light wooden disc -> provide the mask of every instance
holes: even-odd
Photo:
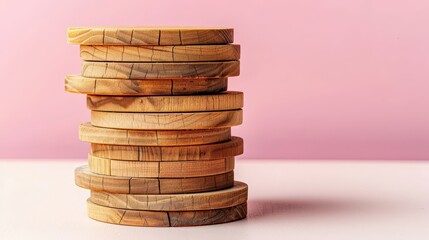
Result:
[[[152,195],[130,194],[117,194],[95,191],[91,191],[90,201],[96,204],[108,207],[137,210],[166,211],[184,211],[207,210],[231,207],[245,203],[247,202],[248,189],[247,184],[240,182],[235,182],[233,187],[222,190],[198,193],[186,194],[174,194]]]
[[[240,45],[230,44],[225,45],[198,45],[176,46],[104,46],[80,45],[80,58],[87,61],[107,61],[130,62],[192,62],[217,61],[240,60]]]
[[[220,78],[238,76],[240,72],[240,65],[239,61],[200,62],[172,63],[146,63],[124,62],[92,62],[84,61],[82,64],[82,76],[86,77],[99,78],[131,79],[160,79],[183,78]]]
[[[101,144],[91,143],[91,155],[98,157],[116,160],[137,161],[195,161],[219,159],[237,156],[243,154],[243,139],[239,137],[231,137],[230,141],[209,144],[199,145],[175,146],[140,146],[118,145]]]
[[[215,175],[199,177],[183,178],[148,178],[122,177],[103,175],[94,173],[89,170],[88,166],[80,166],[75,171],[75,183],[80,187],[96,191],[101,191],[110,193],[127,194],[177,194],[201,192],[213,191],[232,187],[234,182],[234,175],[233,171]]]
[[[192,112],[211,111],[232,110],[241,109],[243,106],[243,93],[239,92],[229,91],[229,92],[207,95],[168,96],[111,96],[89,95],[87,97],[87,107],[92,110],[102,111],[125,112]]]
[[[188,45],[211,44],[225,44],[233,42],[233,28],[219,28],[197,27],[135,27],[72,27],[67,29],[68,43],[72,44],[91,45]]]
[[[189,130],[132,130],[122,129],[102,128],[93,126],[89,123],[80,124],[79,133],[80,140],[93,143],[117,145],[162,146],[173,146],[196,145],[215,143],[227,141],[231,140],[231,128],[215,128],[211,129]]]
[[[184,113],[136,113],[114,112],[91,111],[91,124],[100,127],[124,129],[158,130],[174,130],[197,129],[225,128],[240,125],[242,122],[242,110],[231,110],[227,111],[200,112]]]
[[[153,79],[137,80],[115,79],[88,78],[75,75],[70,75],[65,77],[65,91],[76,93],[87,94],[110,95],[181,95],[204,94],[219,93],[227,90],[227,78],[201,79]]]
[[[106,207],[94,203],[89,200],[87,201],[88,215],[89,217],[95,220],[108,223],[123,225],[153,227],[165,227],[194,226],[216,224],[224,223],[234,221],[245,218],[247,214],[247,203],[227,208],[211,210],[189,211],[156,211],[132,210]]]
[[[215,175],[228,172],[233,171],[234,167],[234,157],[220,159],[200,161],[177,161],[165,162],[143,161],[131,161],[115,160],[104,158],[96,157],[89,154],[88,159],[88,165],[90,170],[94,173],[106,175],[126,177],[136,177],[159,178],[172,178],[197,177]]]

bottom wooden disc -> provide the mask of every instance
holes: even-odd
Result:
[[[77,186],[96,191],[101,191],[110,193],[127,194],[176,194],[202,192],[213,191],[232,187],[234,183],[234,175],[233,171],[216,175],[200,177],[180,178],[149,178],[127,177],[120,177],[97,174],[90,171],[87,165],[79,167],[75,169],[75,182]]]
[[[194,226],[216,224],[234,221],[245,218],[247,214],[247,203],[227,208],[210,210],[194,211],[155,211],[133,210],[105,207],[106,206],[97,205],[89,200],[87,201],[88,215],[89,217],[95,220],[108,223],[123,225],[155,227],[165,227]]]

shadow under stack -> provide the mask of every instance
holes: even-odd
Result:
[[[69,92],[87,94],[87,106],[91,111],[91,122],[80,124],[80,140],[91,143],[91,150],[88,156],[88,165],[75,169],[75,181],[78,186],[91,190],[91,195],[87,202],[89,217],[99,221],[123,225],[144,226],[191,226],[223,223],[245,218],[247,213],[246,207],[248,188],[245,183],[234,181],[234,157],[243,153],[243,139],[231,135],[231,127],[242,124],[243,92],[226,91],[228,78],[239,75],[240,46],[233,43],[233,29],[221,28],[130,27],[86,27],[68,29],[68,43],[80,44],[80,55],[83,62],[81,75],[71,75],[65,77],[65,90]]]

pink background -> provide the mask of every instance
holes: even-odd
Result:
[[[230,79],[230,89],[245,91],[245,121],[243,126],[234,128],[233,133],[245,139],[246,153],[241,158],[333,159],[429,159],[429,29],[429,1],[364,0],[360,1],[329,0],[325,1],[308,0],[286,1],[200,1],[117,1],[80,1],[24,1],[0,0],[0,71],[2,75],[0,91],[0,158],[85,158],[89,145],[78,141],[78,124],[89,120],[89,111],[85,108],[85,96],[63,92],[63,76],[80,72],[79,46],[66,44],[66,27],[98,25],[194,25],[235,27],[235,42],[242,45],[242,76]]]

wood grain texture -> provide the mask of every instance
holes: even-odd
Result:
[[[231,140],[231,128],[215,128],[211,129],[189,130],[132,130],[122,129],[102,128],[93,126],[89,123],[84,123],[80,125],[79,132],[79,138],[83,141],[93,143],[115,145],[148,146],[175,146],[196,145],[216,143],[223,142]]]
[[[176,194],[191,193],[213,191],[232,187],[234,182],[234,175],[233,171],[215,175],[199,177],[183,178],[148,178],[122,177],[103,175],[94,173],[89,170],[88,166],[82,166],[75,169],[75,182],[77,186],[95,191],[101,191],[109,193],[128,194]]]
[[[128,161],[107,159],[93,156],[89,153],[88,160],[88,165],[91,172],[99,174],[124,177],[135,177],[158,178],[172,178],[197,177],[215,175],[233,171],[234,167],[234,157],[220,159],[200,161],[181,161],[167,162],[139,161]]]
[[[129,62],[188,62],[219,61],[240,60],[240,45],[230,44],[224,45],[198,45],[176,46],[106,46],[80,45],[80,56],[82,60],[91,61],[106,61]]]
[[[247,214],[247,205],[246,203],[228,208],[210,210],[190,211],[158,211],[132,210],[106,207],[94,203],[89,200],[87,202],[88,217],[98,221],[122,225],[139,226],[144,226],[148,227],[150,226],[165,227],[194,226],[216,224],[224,223],[234,221],[245,218]]]
[[[203,62],[169,63],[147,63],[125,62],[92,62],[84,61],[82,64],[82,76],[86,77],[99,78],[131,79],[160,79],[183,78],[190,78],[194,79],[203,78],[220,78],[238,76],[240,72],[240,61],[234,61]]]
[[[116,194],[103,192],[91,191],[90,201],[96,204],[108,207],[137,210],[168,211],[183,211],[206,210],[233,207],[247,202],[248,190],[247,184],[240,182],[235,182],[233,187],[226,189],[216,191],[188,194],[165,194],[159,195],[125,194]]]
[[[67,29],[67,40],[70,44],[93,45],[177,45],[222,44],[233,43],[233,28],[218,28],[196,27],[71,27]]]
[[[222,93],[206,95],[169,96],[111,96],[89,95],[87,97],[87,106],[89,110],[120,112],[152,112],[156,113],[161,112],[190,112],[213,111],[232,110],[241,109],[243,106],[243,93],[241,92],[230,91]]]
[[[93,219],[103,222],[118,224],[123,225],[140,226],[144,226],[148,227],[152,226],[161,227],[166,227],[170,226],[168,212],[154,211],[142,211],[119,209],[115,208],[111,208],[99,205],[92,202],[88,198],[87,202],[87,206],[88,216]]]
[[[181,95],[204,94],[219,93],[227,90],[228,81],[227,78],[194,79],[153,79],[137,80],[115,79],[88,78],[75,75],[70,75],[65,77],[65,91],[74,93],[106,95],[130,95],[134,96],[151,95]]]
[[[219,159],[237,156],[243,154],[243,139],[239,137],[231,137],[230,141],[209,144],[180,146],[138,146],[120,145],[98,144],[92,143],[90,153],[96,157],[106,158],[115,160],[138,161],[195,161]]]
[[[95,126],[101,127],[123,129],[158,130],[174,130],[197,129],[225,128],[240,125],[242,122],[242,110],[230,110],[228,111],[198,112],[186,113],[135,113],[113,112],[91,111],[91,124]]]

